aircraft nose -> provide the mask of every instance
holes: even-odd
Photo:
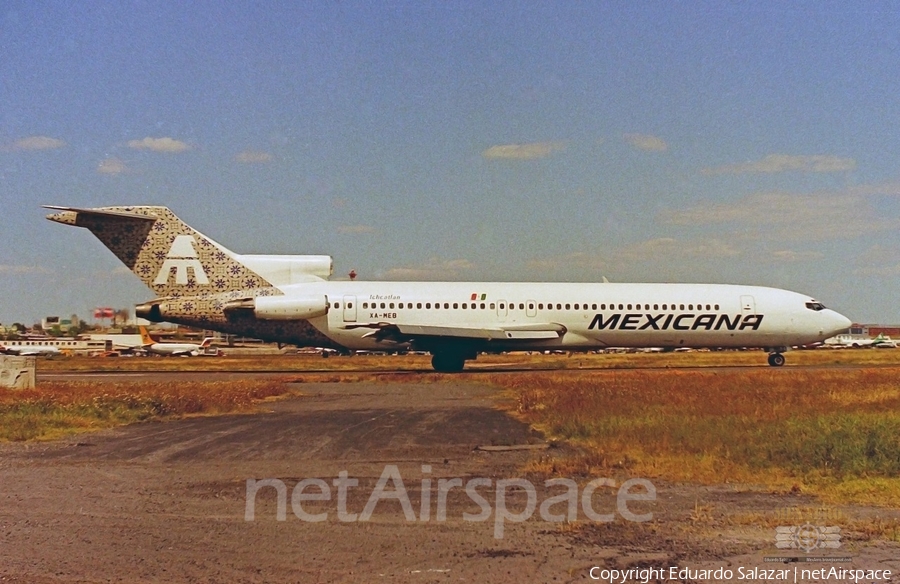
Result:
[[[848,332],[852,322],[850,319],[841,314],[834,311],[829,311],[831,314],[831,333],[834,335]]]

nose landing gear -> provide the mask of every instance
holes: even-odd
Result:
[[[770,366],[777,367],[783,366],[785,362],[785,357],[781,353],[776,351],[769,354],[768,357],[768,363]]]

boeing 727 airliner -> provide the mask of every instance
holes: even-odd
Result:
[[[158,296],[138,306],[136,314],[153,322],[165,321],[287,344],[350,350],[392,350],[407,348],[431,352],[433,368],[445,372],[459,371],[480,353],[516,350],[560,350],[585,351],[611,347],[694,347],[750,347],[768,350],[770,366],[784,365],[783,352],[792,346],[819,342],[847,329],[851,321],[809,296],[784,290],[753,286],[696,284],[668,284],[328,281],[333,265],[330,256],[238,255],[181,222],[167,207],[148,206],[88,208],[55,207],[48,220],[88,228]]]

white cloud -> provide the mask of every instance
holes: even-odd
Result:
[[[563,150],[565,147],[564,143],[556,141],[557,142],[541,142],[521,144],[496,145],[489,148],[482,152],[482,156],[488,159],[528,160],[549,157],[554,152]]]
[[[625,246],[614,251],[612,255],[614,261],[639,262],[664,259],[687,258],[720,258],[740,255],[740,251],[728,242],[718,239],[701,239],[680,240],[669,237],[651,239]]]
[[[784,262],[796,262],[817,260],[825,257],[822,253],[814,251],[779,250],[772,252],[771,256],[775,259]]]
[[[576,268],[596,271],[601,270],[619,271],[629,266],[659,262],[666,264],[682,261],[712,260],[740,256],[742,252],[730,243],[721,239],[711,238],[678,239],[670,237],[660,237],[633,243],[617,248],[594,253],[576,252],[559,256],[533,259],[527,263],[528,269],[543,272]]]
[[[858,196],[872,196],[876,195],[885,196],[900,196],[900,183],[880,183],[882,184],[860,185],[852,186],[846,188],[846,192],[851,195]]]
[[[32,151],[56,149],[64,147],[67,144],[62,140],[45,136],[32,136],[23,138],[2,147],[3,151]]]
[[[640,150],[655,152],[662,152],[667,150],[668,146],[666,142],[657,136],[633,133],[623,134],[623,139],[632,146]]]
[[[376,232],[376,228],[372,226],[366,225],[342,225],[337,228],[338,233],[347,234],[367,234]]]
[[[148,150],[156,152],[173,153],[180,153],[192,148],[184,142],[168,137],[155,138],[147,137],[141,140],[132,140],[127,142],[127,146],[134,149],[144,150]]]
[[[859,255],[856,262],[870,264],[883,264],[900,259],[900,247],[893,245],[886,245],[877,243],[872,245]]]
[[[850,171],[856,168],[856,161],[851,158],[843,158],[827,155],[814,155],[810,156],[777,154],[770,154],[760,160],[702,169],[701,173],[707,175],[757,173],[775,173],[792,171],[825,173]]]
[[[795,194],[781,191],[752,194],[733,202],[713,204],[708,203],[685,209],[660,213],[659,218],[664,224],[686,226],[721,225],[729,230],[729,234],[741,233],[748,238],[765,238],[778,237],[788,240],[826,240],[850,238],[887,229],[900,227],[900,220],[880,217],[866,197],[873,194],[894,194],[898,192],[897,185],[889,184],[880,186],[866,186],[849,188],[839,192],[823,192],[808,194]]]
[[[576,266],[596,269],[604,266],[604,260],[597,255],[583,252],[573,252],[568,254],[552,257],[536,258],[528,261],[526,265],[529,270],[534,270],[544,272],[551,271],[570,266]]]
[[[895,276],[900,275],[900,264],[897,263],[900,258],[900,247],[894,244],[885,245],[881,244],[874,244],[860,254],[855,263],[863,266],[854,270],[854,274],[866,276]]]
[[[0,265],[0,274],[46,274],[50,273],[49,269],[39,266],[9,265]]]
[[[272,159],[272,155],[266,152],[258,151],[248,151],[250,150],[241,152],[234,157],[235,162],[250,164],[258,164],[270,162]]]
[[[856,275],[867,276],[878,276],[887,277],[900,276],[900,264],[893,264],[895,265],[873,266],[857,269],[852,272]]]
[[[115,157],[111,157],[101,161],[98,165],[97,170],[98,173],[112,175],[119,174],[129,171],[124,161]]]
[[[409,267],[400,267],[387,270],[381,277],[388,280],[451,280],[459,277],[461,273],[470,270],[476,266],[468,260],[464,259],[443,260],[439,258],[432,258],[422,265]]]

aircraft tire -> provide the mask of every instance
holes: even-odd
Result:
[[[432,366],[435,371],[446,373],[454,373],[462,371],[466,362],[462,355],[452,352],[438,352],[433,354],[432,359]]]
[[[770,366],[777,367],[783,366],[785,362],[785,357],[780,353],[771,353],[768,357],[768,363]]]

